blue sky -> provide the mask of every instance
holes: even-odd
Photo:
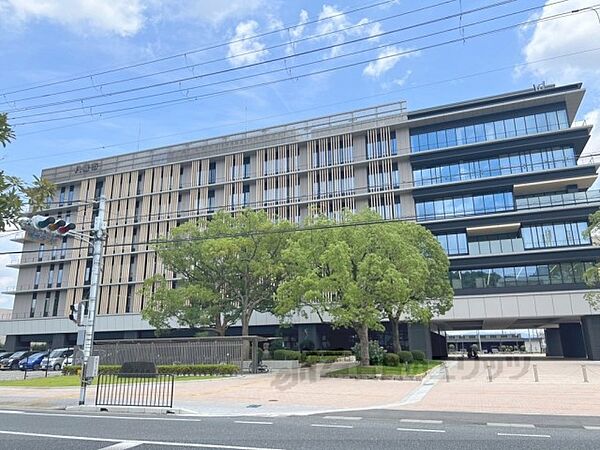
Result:
[[[494,6],[503,0],[411,2],[404,0],[386,2],[243,0],[218,1],[166,0],[0,0],[0,110],[10,113],[18,138],[2,152],[1,169],[27,179],[47,167],[229,133],[406,99],[410,110],[530,87],[534,83],[564,83],[582,81],[589,90],[578,119],[600,123],[600,52],[592,37],[600,32],[600,19],[591,9],[572,17],[534,23],[474,39],[472,35],[597,4],[595,0],[547,0],[517,0]],[[0,255],[0,288],[16,284],[16,270],[4,268],[10,258]],[[177,54],[183,56],[101,75],[90,74]],[[110,112],[161,101],[177,101],[167,107]],[[356,62],[355,66],[310,77],[304,74]],[[19,248],[5,236],[0,236],[0,251]],[[75,77],[82,79],[38,89],[28,88]],[[170,83],[121,95],[116,92],[158,83]],[[600,152],[600,141],[595,135],[587,151]],[[385,33],[427,21],[433,23],[381,36]],[[252,88],[246,86],[285,78],[289,80]],[[0,307],[10,306],[12,299],[0,295]],[[377,3],[384,4],[352,13],[343,12]],[[302,55],[298,54],[328,45],[328,50]],[[460,41],[427,49],[418,49],[452,40]],[[499,20],[481,21],[512,13],[517,13]],[[224,81],[245,76],[253,77],[228,83]],[[124,82],[116,81],[141,76],[145,78]],[[157,95],[150,98],[130,100],[142,95]],[[486,6],[490,8],[476,12],[467,11]],[[398,55],[376,61],[372,59],[388,55]],[[248,37],[269,33],[253,40]],[[562,55],[589,50],[578,55]],[[353,56],[342,55],[365,50]],[[61,104],[39,108],[47,103]],[[219,75],[206,75],[227,70]]]

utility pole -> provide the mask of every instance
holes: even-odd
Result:
[[[90,290],[88,304],[88,312],[85,324],[85,329],[83,353],[83,359],[81,373],[81,383],[79,405],[85,404],[87,386],[90,382],[87,372],[89,360],[92,354],[93,346],[96,311],[96,305],[99,288],[102,259],[103,244],[106,226],[104,220],[106,199],[104,195],[100,195],[98,213],[95,220],[91,245],[93,245],[92,264],[90,282]]]

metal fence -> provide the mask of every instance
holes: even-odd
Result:
[[[148,375],[132,374],[100,374],[97,379],[97,385],[95,403],[98,406],[128,406],[151,407],[166,407],[171,408],[173,404],[174,382],[174,375],[168,374],[152,374]]]
[[[96,341],[94,347],[94,354],[99,356],[101,364],[118,365],[128,362],[151,362],[157,365],[188,364],[235,364],[242,370],[244,366],[244,347],[252,349],[252,360],[256,360],[256,349],[260,338],[253,336],[245,337],[227,337],[193,338],[123,340],[115,341]]]

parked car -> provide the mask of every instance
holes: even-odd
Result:
[[[50,354],[42,360],[41,369],[44,370],[52,370],[56,371],[61,370],[64,360],[69,357],[73,354],[73,348],[61,348],[51,351]]]
[[[18,369],[18,366],[21,359],[26,358],[37,352],[31,351],[20,351],[10,355],[9,357],[0,360],[0,369],[5,369],[14,370]]]
[[[29,356],[26,358],[21,359],[18,366],[20,370],[40,370],[42,361],[48,354],[48,352],[39,352]]]
[[[0,352],[0,360],[7,358],[15,352]]]

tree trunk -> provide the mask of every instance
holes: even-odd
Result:
[[[399,330],[399,319],[398,319],[391,316],[389,317],[388,317],[391,324],[393,340],[393,349],[394,353],[398,353],[402,350],[401,348]]]
[[[358,326],[357,330],[360,346],[360,366],[370,366],[369,343],[368,328],[365,324]]]

